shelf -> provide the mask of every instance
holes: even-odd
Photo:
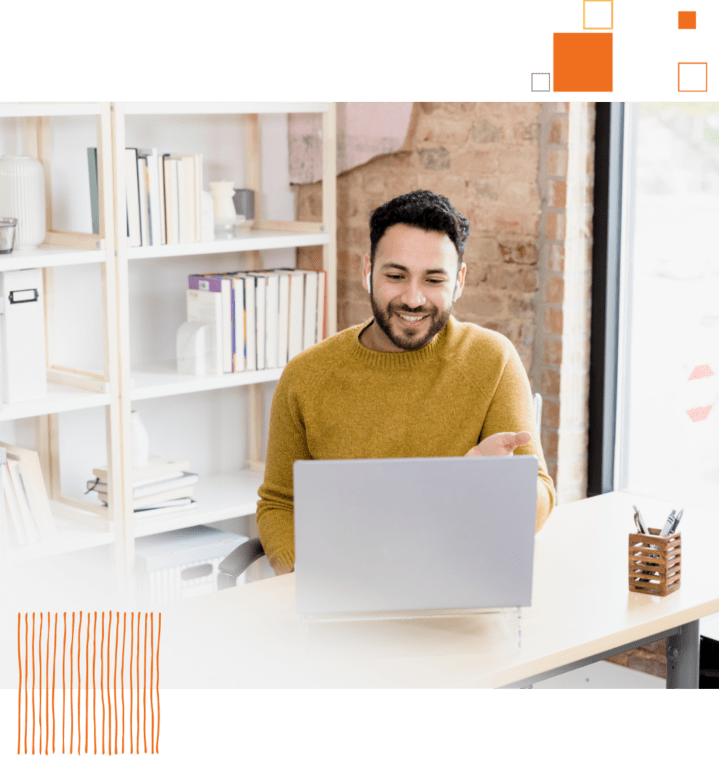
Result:
[[[131,377],[134,384],[131,394],[131,401],[136,401],[173,395],[213,390],[278,380],[284,368],[277,368],[216,375],[197,376],[177,374],[175,360],[147,364],[140,370],[132,370]]]
[[[94,407],[110,405],[110,392],[100,393],[95,393],[69,386],[48,382],[48,398],[10,404],[2,403],[0,407],[0,421],[7,421],[24,418],[84,409]]]
[[[106,253],[105,249],[95,250],[88,250],[48,245],[40,245],[39,247],[19,250],[15,250],[10,254],[0,254],[0,271],[5,271],[32,268],[42,268],[83,264],[102,263],[106,262]]]
[[[251,229],[234,239],[208,241],[178,245],[144,246],[127,248],[129,260],[183,256],[192,256],[219,253],[226,253],[299,247],[328,244],[329,240],[329,235],[322,233],[304,233],[267,230],[257,230]]]
[[[3,553],[3,557],[8,563],[17,562],[24,562],[44,557],[85,550],[112,543],[116,540],[112,523],[108,523],[109,531],[101,531],[64,518],[54,513],[53,517],[59,534],[54,538],[31,545],[10,549]],[[58,511],[56,508],[66,506],[51,500],[50,504],[54,512]]]
[[[141,102],[126,102],[122,104],[125,115],[179,115],[256,114],[296,113],[320,113],[329,111],[330,103],[324,102],[214,102],[185,103],[181,102],[167,103]]]
[[[178,512],[169,511],[159,516],[142,518],[138,513],[134,517],[134,538],[142,536],[225,520],[236,517],[255,514],[259,497],[257,492],[263,481],[262,474],[247,471],[234,474],[224,474],[201,476],[197,484],[194,497],[199,504],[196,508]]]
[[[0,117],[73,116],[100,115],[102,104],[98,103],[55,103],[49,102],[41,103],[0,103]]]

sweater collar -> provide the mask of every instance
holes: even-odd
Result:
[[[369,319],[360,325],[353,327],[350,337],[350,356],[368,366],[382,369],[399,370],[410,369],[428,362],[438,357],[439,352],[446,344],[447,336],[454,328],[454,318],[450,315],[448,322],[444,329],[432,338],[429,343],[417,350],[397,352],[387,352],[371,350],[364,346],[359,339],[360,334],[373,322],[374,318]]]

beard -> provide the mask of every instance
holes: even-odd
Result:
[[[444,312],[440,312],[435,309],[424,310],[420,313],[406,312],[401,314],[425,314],[429,315],[418,328],[413,328],[404,324],[402,319],[397,312],[389,307],[383,309],[375,303],[374,296],[371,296],[372,311],[376,324],[393,344],[406,352],[411,352],[425,346],[447,325],[454,303]]]

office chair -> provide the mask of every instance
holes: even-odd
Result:
[[[218,566],[217,586],[219,590],[236,586],[237,580],[246,570],[253,563],[265,555],[260,538],[253,538],[243,543],[227,556]],[[535,422],[541,437],[542,396],[536,392],[533,397],[535,418]]]

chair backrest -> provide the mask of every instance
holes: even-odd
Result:
[[[541,436],[541,427],[542,405],[542,398],[539,393],[535,393],[533,397],[534,402],[535,418],[535,422],[537,426],[538,431]]]

